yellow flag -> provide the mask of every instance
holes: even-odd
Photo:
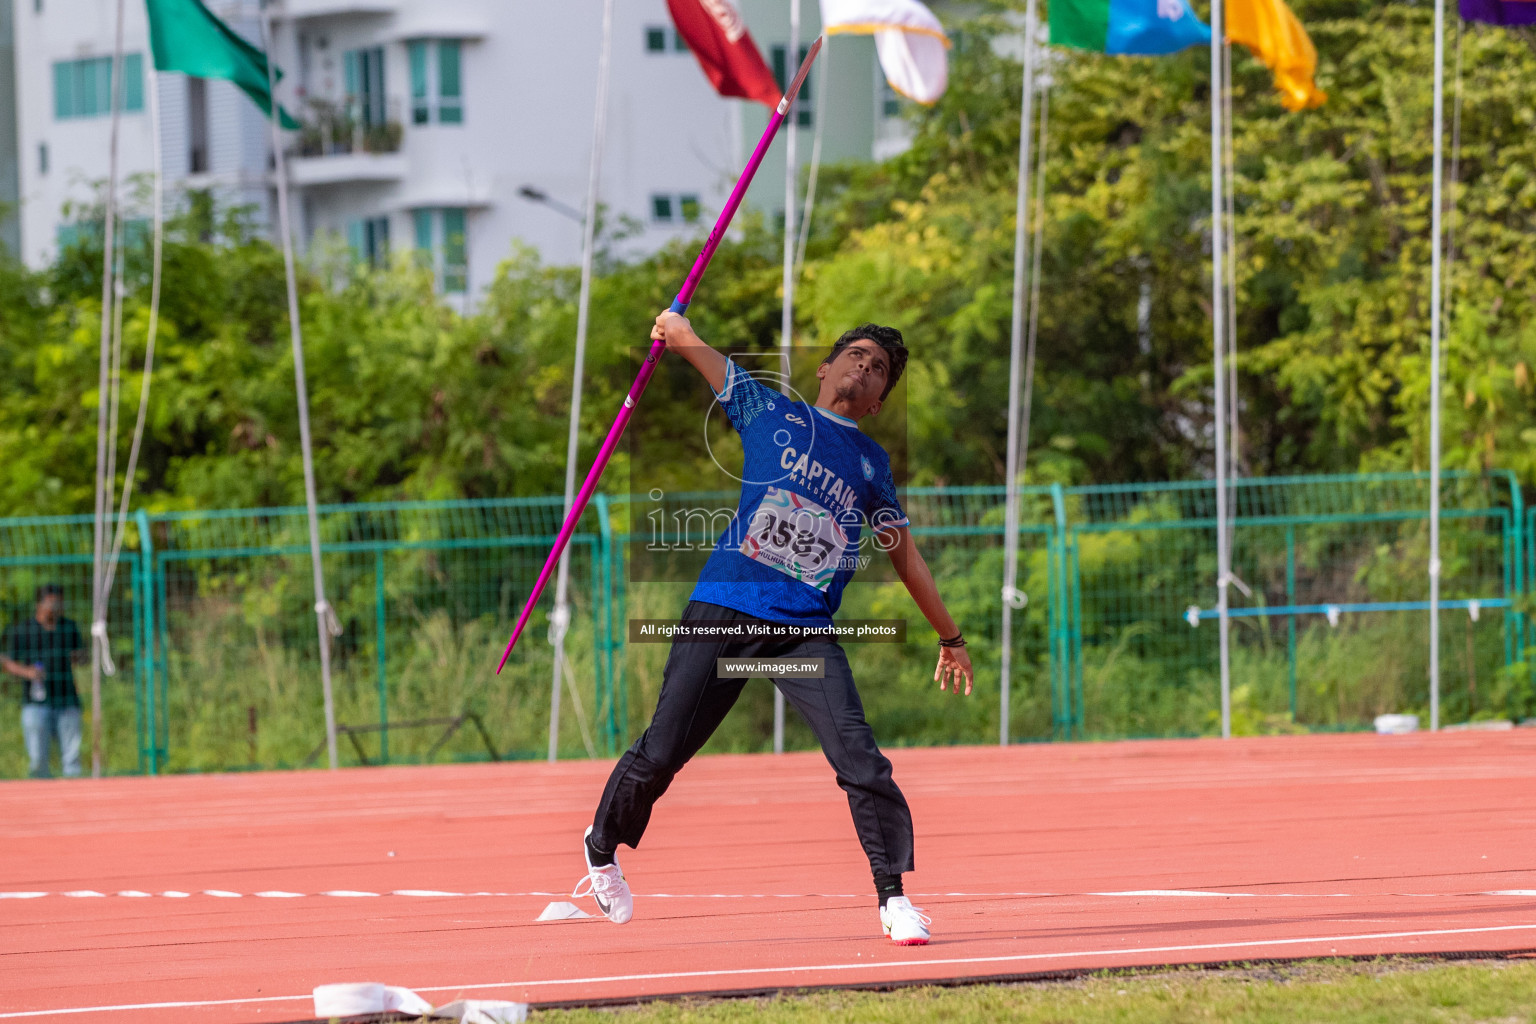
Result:
[[[1273,71],[1275,84],[1282,94],[1282,104],[1289,110],[1302,110],[1322,105],[1328,96],[1315,85],[1314,77],[1317,65],[1316,50],[1301,23],[1283,0],[1226,0],[1226,34],[1229,41],[1242,44]]]

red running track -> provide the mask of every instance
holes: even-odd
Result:
[[[993,976],[1055,970],[1283,957],[1536,948],[1536,866],[1530,857],[1536,813],[1536,730],[1381,737],[1362,735],[906,750],[891,753],[917,823],[918,867],[906,887],[935,919],[933,944],[899,949],[880,937],[866,866],[830,770],[818,754],[702,757],[683,771],[655,814],[644,846],[621,857],[638,897],[635,921],[619,928],[599,918],[538,924],[533,919],[583,875],[578,842],[610,765],[606,763],[504,764],[0,784],[0,1019],[78,1011],[95,1022],[285,1022],[310,1017],[316,984],[372,980],[411,987],[438,1004],[462,995],[539,1003],[661,994]]]

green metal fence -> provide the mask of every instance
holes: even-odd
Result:
[[[541,614],[500,677],[493,666],[560,523],[560,498],[324,506],[320,526],[328,594],[345,628],[333,645],[338,721],[367,732],[343,754],[376,762],[488,756],[475,730],[464,728],[442,743],[442,720],[476,715],[501,757],[541,756],[545,745],[552,663]],[[299,766],[323,739],[315,618],[303,508],[138,514],[131,527],[109,616],[120,673],[103,690],[108,770],[149,772]],[[1010,733],[1016,740],[1214,733],[1218,707],[1214,486],[1195,483],[1023,489],[1019,580],[1029,603],[1015,618]],[[1418,474],[1388,475],[1241,480],[1233,482],[1233,721],[1236,732],[1361,728],[1377,713],[1427,705],[1427,478]],[[1004,491],[994,488],[914,488],[902,493],[918,544],[971,643],[979,691],[967,702],[934,691],[932,634],[893,575],[874,566],[847,588],[841,617],[907,619],[906,644],[848,645],[877,734],[887,743],[991,743],[997,736]],[[570,661],[560,743],[563,754],[613,756],[642,726],[658,689],[667,646],[626,642],[626,620],[679,615],[697,567],[685,561],[659,572],[652,544],[659,513],[707,548],[717,524],[674,520],[685,507],[734,507],[735,494],[597,497],[572,540]],[[1536,509],[1528,517],[1512,476],[1448,476],[1443,493],[1442,705],[1445,722],[1510,712],[1530,641],[1521,596],[1536,567]],[[63,582],[69,615],[89,617],[90,518],[0,520],[0,597],[7,622],[31,613],[31,592],[39,582]],[[715,742],[715,749],[765,749],[772,691],[755,685]],[[20,737],[0,745],[0,776],[21,774]],[[810,732],[792,722],[789,743],[810,747]]]

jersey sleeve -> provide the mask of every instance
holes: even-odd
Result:
[[[883,529],[910,525],[910,521],[899,502],[888,459],[882,461],[882,467],[878,476],[875,499],[872,505],[870,516],[871,528],[877,532]]]
[[[69,624],[69,632],[66,638],[66,645],[69,653],[73,653],[84,649],[85,645],[82,636],[75,623],[72,620]]]
[[[749,427],[769,409],[779,394],[756,379],[732,360],[728,360],[726,377],[722,391],[713,392],[739,435],[745,435]]]

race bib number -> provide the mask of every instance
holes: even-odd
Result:
[[[752,518],[739,550],[745,556],[819,590],[827,590],[834,576],[847,543],[847,536],[831,512],[802,495],[770,486],[765,496]]]

